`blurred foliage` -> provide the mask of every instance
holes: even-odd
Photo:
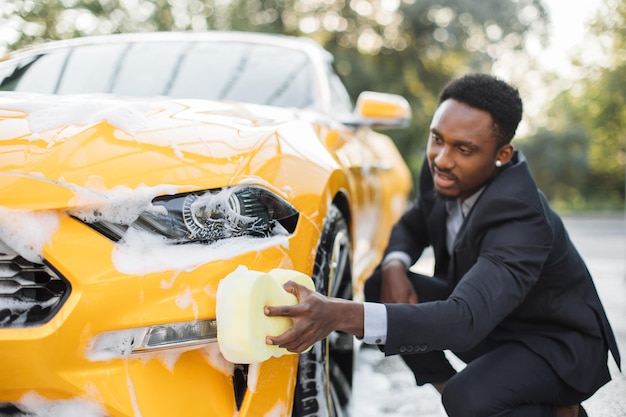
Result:
[[[410,129],[390,132],[416,176],[423,159],[430,120],[441,88],[451,79],[470,71],[491,72],[494,62],[506,54],[516,51],[518,59],[531,60],[525,49],[529,39],[545,41],[549,19],[541,0],[341,0],[4,0],[0,0],[0,52],[47,40],[112,33],[170,30],[185,31],[234,30],[279,33],[313,38],[332,52],[336,59],[336,67],[354,98],[362,90],[384,91],[404,95],[411,103],[415,114]],[[585,207],[590,198],[616,205],[624,202],[624,163],[626,153],[624,134],[624,90],[625,0],[605,0],[616,13],[604,14],[595,23],[594,29],[598,35],[610,39],[611,66],[592,69],[578,87],[557,96],[548,112],[551,122],[548,129],[541,130],[515,143],[526,151],[539,185],[551,199],[567,207]]]
[[[566,130],[556,132],[542,129],[529,140],[523,141],[517,147],[523,150],[537,183],[545,194],[550,197],[552,204],[562,209],[564,208],[581,207],[585,201],[583,193],[584,186],[589,178],[589,169],[587,157],[590,141],[582,126],[571,125]]]
[[[596,18],[592,27],[595,35],[594,48],[605,48],[604,54],[607,60],[601,64],[582,68],[586,76],[578,81],[555,99],[549,111],[551,129],[541,131],[532,137],[523,140],[519,147],[525,150],[539,186],[561,208],[584,210],[611,209],[624,209],[626,183],[626,0],[609,0],[604,4],[611,13],[603,13]]]

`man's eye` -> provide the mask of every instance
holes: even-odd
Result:
[[[464,155],[468,155],[472,153],[472,150],[470,148],[466,147],[459,147],[459,151]]]

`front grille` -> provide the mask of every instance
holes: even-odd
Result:
[[[70,292],[70,286],[68,282],[46,265],[30,262],[0,243],[0,328],[15,328],[41,325],[49,321],[60,308]]]

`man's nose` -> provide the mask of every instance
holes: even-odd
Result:
[[[452,159],[451,151],[450,147],[444,145],[440,147],[437,151],[435,158],[435,162],[438,167],[444,169],[450,169],[454,164],[453,157]]]

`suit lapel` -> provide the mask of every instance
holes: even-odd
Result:
[[[473,249],[469,245],[468,239],[466,238],[467,232],[467,224],[471,221],[471,217],[475,207],[480,203],[481,195],[467,215],[464,219],[457,233],[453,246],[453,252],[450,258],[448,274],[449,282],[453,285],[455,285],[476,260],[474,256]]]
[[[429,214],[427,221],[429,233],[431,237],[433,250],[435,255],[436,265],[435,275],[441,277],[446,276],[449,270],[448,266],[449,256],[446,246],[446,222],[447,214],[444,201],[434,200],[433,207]]]

